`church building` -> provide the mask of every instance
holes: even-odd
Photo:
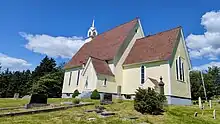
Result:
[[[154,34],[145,36],[139,17],[135,19],[115,27],[105,32],[98,34],[93,21],[92,25],[88,31],[88,37],[85,41],[85,43],[65,66],[65,73],[62,92],[62,98],[67,98],[72,97],[73,92],[77,89],[81,93],[81,97],[92,92],[92,91],[96,89],[101,93],[111,93],[114,97],[119,90],[125,98],[129,98],[135,95],[135,91],[140,87],[145,88],[151,87],[158,91],[158,85],[161,76],[164,84],[164,93],[167,98],[168,104],[174,104],[191,105],[191,97],[189,73],[191,69],[191,64],[188,52],[184,38],[182,27],[177,27]]]

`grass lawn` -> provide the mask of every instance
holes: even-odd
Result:
[[[214,104],[213,106],[217,112],[217,118],[215,121],[212,117],[212,113],[213,109],[209,109],[207,105],[206,108],[202,116],[202,110],[199,109],[198,106],[170,106],[166,107],[166,112],[161,115],[154,116],[152,115],[142,115],[134,110],[133,105],[133,101],[124,101],[121,103],[115,103],[111,105],[106,105],[107,111],[113,111],[117,113],[115,116],[104,118],[99,117],[96,113],[85,113],[84,110],[94,109],[95,105],[86,106],[82,107],[75,107],[70,109],[52,112],[35,114],[31,115],[26,115],[11,117],[4,117],[0,118],[0,124],[70,124],[74,123],[83,124],[87,123],[102,124],[119,124],[117,123],[128,124],[141,123],[146,122],[152,124],[220,124],[220,104]],[[27,100],[16,99],[0,99],[0,107],[8,107],[26,104]],[[59,103],[62,101],[70,101],[73,99],[49,99],[48,102],[51,103]],[[140,117],[134,121],[121,119],[123,118],[132,116],[136,116]],[[88,118],[97,118],[93,121],[87,121]],[[194,112],[198,112],[198,117],[194,117]],[[99,101],[92,101],[98,105]],[[93,100],[84,100],[87,101],[91,101]]]

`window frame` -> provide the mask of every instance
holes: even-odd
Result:
[[[105,77],[103,84],[104,87],[108,86],[107,85],[107,79]]]
[[[72,71],[70,72],[69,81],[69,85],[70,87],[72,76]]]
[[[79,82],[80,70],[78,70],[77,81],[76,85],[78,86],[79,84]]]
[[[142,86],[145,82],[145,67],[146,66],[142,65],[140,71],[141,69],[140,75],[140,79],[141,79],[140,83]]]

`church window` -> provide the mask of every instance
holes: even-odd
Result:
[[[96,32],[93,32],[93,36],[96,36]]]
[[[145,67],[143,66],[141,66],[141,84],[144,84],[145,78]]]
[[[184,81],[184,77],[185,79],[184,74],[184,64],[182,62],[182,76],[183,76],[182,80]]]
[[[76,85],[78,86],[79,82],[80,70],[78,70],[77,83]]]
[[[179,73],[177,72],[179,72],[178,65],[178,59],[176,59],[176,76],[178,81],[179,77]]]
[[[181,81],[182,79],[182,69],[181,65],[182,61],[181,63],[181,58],[179,56],[179,76]]]
[[[105,77],[103,84],[103,86],[106,86],[107,84],[107,79]]]
[[[71,84],[72,72],[70,72],[69,82],[69,86]]]
[[[184,73],[184,65],[183,61],[181,57],[178,57],[176,60],[176,74],[177,80],[184,81],[185,80]]]
[[[89,32],[89,36],[91,36],[91,32]]]
[[[87,77],[85,85],[85,88],[89,87],[88,86],[88,75]]]

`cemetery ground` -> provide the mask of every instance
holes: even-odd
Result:
[[[95,105],[84,106],[80,107],[74,107],[69,109],[50,112],[36,113],[38,114],[23,115],[8,117],[0,117],[0,124],[69,124],[76,123],[80,124],[91,123],[96,123],[103,124],[101,123],[116,124],[120,123],[125,124],[143,123],[156,124],[220,124],[220,104],[213,101],[212,108],[211,110],[206,103],[204,110],[199,109],[198,105],[186,106],[175,106],[173,105],[165,107],[165,112],[161,115],[143,115],[134,110],[133,101],[128,100],[124,100],[122,103],[118,103],[114,102],[114,104],[104,105],[107,111],[111,111],[117,114],[109,117],[100,117],[97,113],[93,112],[87,113],[84,111],[94,109],[96,105],[99,105],[99,100],[95,100],[85,99],[84,102],[94,102]],[[9,107],[15,107],[22,106],[27,103],[28,103],[28,99],[0,99],[0,108]],[[48,99],[48,103],[59,104],[66,101],[72,101],[75,99],[67,99],[56,98],[52,99]],[[216,113],[217,115],[215,120],[213,119],[212,114],[214,109],[216,109]],[[198,116],[194,117],[194,112],[198,112]],[[137,117],[137,119],[128,119],[130,118],[134,118]],[[1,114],[1,109],[0,112]]]

